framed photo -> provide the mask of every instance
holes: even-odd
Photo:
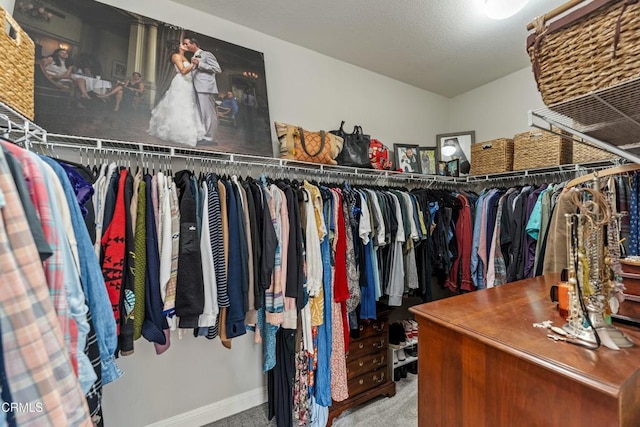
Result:
[[[421,170],[422,174],[428,174],[435,175],[437,171],[436,170],[437,165],[436,160],[436,148],[419,147],[418,150],[420,160]]]
[[[471,152],[471,146],[475,141],[475,131],[466,131],[444,134],[440,134],[436,136],[437,148],[437,157],[439,161],[447,162],[455,159],[459,160],[458,168],[460,176],[468,175],[470,170]]]
[[[394,144],[394,152],[396,168],[408,173],[422,173],[418,150],[418,145]]]
[[[94,0],[21,0],[16,2],[13,15],[35,43],[35,71],[34,86],[35,122],[50,133],[171,146],[183,149],[193,148],[271,157],[273,153],[264,53],[236,44],[231,40],[221,40],[174,24],[153,19]],[[191,79],[197,79],[210,91],[209,102],[199,104],[193,84],[181,85],[174,62],[189,63],[195,54],[217,70],[214,74],[204,72],[192,73]],[[63,50],[66,62],[71,65],[74,81],[81,82],[73,95],[65,88],[56,86],[46,68],[54,63]],[[46,6],[46,21],[33,14],[39,5]],[[136,92],[116,89],[125,85]]]
[[[121,62],[117,60],[113,60],[112,63],[112,71],[111,73],[113,78],[118,79],[124,80],[127,76],[126,71],[127,71],[127,67],[126,63]]]
[[[447,162],[442,161],[438,161],[437,165],[438,165],[437,175],[442,176],[447,176]]]
[[[459,177],[459,159],[455,159],[446,162],[446,172],[447,176],[455,177]]]

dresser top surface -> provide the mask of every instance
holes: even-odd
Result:
[[[477,291],[415,306],[410,309],[418,319],[425,319],[444,326],[459,333],[559,373],[615,396],[629,378],[640,375],[640,329],[615,323],[636,345],[617,351],[602,346],[595,351],[547,338],[548,330],[533,327],[533,323],[551,320],[555,326],[562,326],[565,322],[560,316],[549,298],[550,286],[559,282],[559,274],[552,274],[507,284],[499,287]]]

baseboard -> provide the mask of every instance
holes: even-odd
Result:
[[[198,408],[148,425],[145,427],[199,427],[219,420],[244,411],[259,405],[267,401],[267,392],[266,387],[262,387]]]

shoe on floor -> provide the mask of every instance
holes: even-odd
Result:
[[[415,362],[410,363],[407,365],[406,366],[407,372],[413,374],[413,375],[417,375],[418,371],[418,368],[417,361],[413,361]]]
[[[399,360],[398,359],[397,353],[395,350],[393,353],[393,363],[394,365],[398,364]]]
[[[402,349],[400,349],[395,352],[395,353],[399,362],[402,362],[406,360],[406,356],[404,350]]]

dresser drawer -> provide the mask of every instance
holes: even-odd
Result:
[[[386,352],[379,352],[364,356],[359,359],[354,359],[348,360],[347,367],[347,374],[349,380],[370,371],[383,368],[382,367],[387,365],[388,356]]]
[[[350,396],[355,396],[361,393],[377,386],[383,383],[387,380],[388,373],[386,368],[376,370],[356,377],[352,379],[348,380],[348,391]]]
[[[347,358],[347,363],[352,360],[356,360],[368,354],[380,352],[380,350],[385,350],[386,354],[387,344],[387,334],[381,334],[376,336],[372,336],[368,338],[355,340],[349,343],[349,352]]]
[[[371,336],[377,335],[384,332],[386,334],[388,327],[388,323],[386,318],[371,321],[368,323],[359,323],[359,331],[360,335],[358,339],[362,339]]]

